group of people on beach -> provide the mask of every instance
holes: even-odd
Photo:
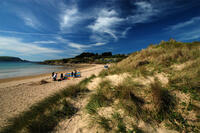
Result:
[[[62,72],[60,75],[60,79],[58,79],[58,81],[61,81],[67,78],[64,77],[74,77],[72,78],[80,77],[80,75],[77,75],[77,70],[75,70],[70,73],[71,74],[68,73],[64,74],[67,76],[64,76]],[[52,77],[53,81],[57,81],[58,74],[59,73],[52,72]],[[80,73],[80,72],[79,71],[79,73]]]

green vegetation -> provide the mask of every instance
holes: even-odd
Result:
[[[41,63],[44,64],[49,64],[56,65],[68,63],[91,63],[100,64],[113,63],[118,62],[126,58],[127,56],[128,55],[120,54],[112,55],[112,53],[110,52],[105,52],[101,54],[95,53],[97,54],[86,52],[83,53],[73,58],[60,59],[56,60],[47,60]]]
[[[54,128],[61,120],[69,118],[78,111],[70,102],[66,100],[67,97],[72,98],[77,98],[81,93],[85,93],[89,91],[86,87],[87,83],[93,78],[95,77],[94,75],[81,81],[80,83],[76,85],[70,86],[60,91],[36,104],[32,106],[29,110],[22,113],[18,116],[14,118],[10,119],[9,125],[1,130],[0,132],[3,133],[16,133],[20,132],[39,133],[44,133],[52,131]]]
[[[107,132],[111,130],[111,127],[109,125],[110,120],[102,116],[97,115],[95,118],[94,118],[96,123],[100,125],[104,130],[105,128],[106,133]]]
[[[127,58],[118,63],[114,64],[108,69],[102,71],[98,76],[105,80],[107,76],[116,75],[120,75],[125,73],[129,76],[123,80],[123,82],[117,85],[113,85],[111,81],[104,80],[99,84],[98,91],[91,98],[88,104],[89,105],[96,103],[94,99],[97,98],[97,95],[102,97],[98,101],[98,106],[92,107],[95,113],[87,112],[95,118],[103,117],[107,122],[102,122],[107,125],[102,127],[102,123],[96,122],[107,132],[145,132],[145,126],[143,131],[138,126],[138,121],[142,121],[147,124],[152,126],[152,130],[159,128],[166,128],[171,130],[175,130],[179,132],[200,132],[199,114],[200,88],[200,42],[186,43],[178,42],[172,39],[167,42],[163,41],[157,45],[151,45],[146,49],[132,54]],[[107,116],[99,114],[99,110],[105,109],[107,108],[112,108],[109,113],[113,113],[112,118],[109,114]],[[108,104],[102,104],[104,103],[110,103]],[[188,117],[188,115],[193,117]]]
[[[106,91],[102,91],[102,89],[98,89],[96,94],[91,95],[90,99],[87,105],[86,104],[86,109],[89,114],[96,114],[97,112],[97,110],[98,108],[108,106],[110,101],[108,100],[104,93]],[[99,87],[102,88],[104,86],[106,88],[110,87],[110,83],[109,81],[105,81],[101,83]],[[107,90],[106,92],[108,92]]]
[[[176,99],[171,95],[170,94],[168,90],[164,88],[162,88],[161,83],[160,85],[159,81],[157,81],[153,84],[151,84],[151,89],[153,98],[153,102],[156,106],[155,107],[156,114],[155,118],[160,122],[162,122],[165,118],[169,117],[170,113],[172,113],[172,112],[174,108],[176,103]]]
[[[16,57],[4,56],[0,56],[0,62],[28,62],[28,61],[20,59],[21,58]]]
[[[177,42],[174,40],[169,40],[171,41],[167,42],[162,41],[160,44],[156,45],[151,45],[146,49],[141,50],[143,51],[132,53],[129,57],[118,63],[112,67],[106,72],[109,74],[117,74],[126,72],[130,72],[134,73],[137,71],[145,71],[150,74],[158,72],[165,72],[170,71],[170,67],[174,64],[179,64],[184,63],[188,61],[195,61],[196,63],[200,63],[199,62],[194,60],[199,59],[200,55],[199,48],[200,42],[188,43]]]
[[[89,114],[93,114],[97,113],[97,109],[101,107],[107,106],[108,105],[105,99],[106,97],[104,95],[97,93],[99,94],[96,94],[92,95],[89,102],[86,107],[87,110]]]

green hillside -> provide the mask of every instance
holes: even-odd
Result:
[[[24,62],[26,60],[23,60],[17,57],[5,56],[0,56],[0,62]]]
[[[114,63],[118,62],[126,58],[127,56],[128,55],[120,54],[112,55],[112,53],[110,52],[105,52],[101,54],[96,53],[84,52],[80,54],[73,58],[67,58],[55,60],[47,60],[41,63],[44,64],[59,65],[69,63],[73,64],[80,63],[90,63],[99,64]]]

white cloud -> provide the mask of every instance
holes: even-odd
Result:
[[[197,23],[200,23],[200,17],[195,17],[187,21],[183,22],[173,25],[166,29],[175,30],[180,29],[185,27],[190,26]]]
[[[36,41],[32,43],[39,44],[53,44],[57,43],[57,42],[49,40],[50,41]]]
[[[70,47],[72,47],[78,49],[82,49],[92,47],[89,45],[84,45],[76,43],[69,42],[71,43],[68,43]]]
[[[86,45],[77,43],[69,42],[68,45],[73,48],[75,48],[81,50],[88,48],[90,48],[94,46],[101,46],[107,44],[105,43],[98,43]]]
[[[106,36],[101,34],[97,34],[93,33],[94,34],[90,35],[90,40],[95,40],[97,42],[110,42],[108,41],[110,38],[110,36]]]
[[[64,43],[68,43],[69,41],[68,40],[61,37],[61,36],[57,36],[54,38],[60,42]]]
[[[177,40],[184,41],[199,39],[200,39],[200,17],[194,17],[190,19],[190,20],[178,23],[174,25],[172,25],[170,26],[165,29],[170,35],[174,35]]]
[[[97,43],[93,44],[93,46],[102,46],[106,44],[107,43]]]
[[[68,47],[66,47],[64,48],[67,49],[71,52],[73,52],[69,54],[71,55],[75,54],[76,55],[82,52],[86,49],[93,47],[95,47],[102,46],[106,44],[106,42],[101,42],[101,41],[96,43],[90,44],[83,44],[71,42],[72,41],[62,38],[64,37],[59,36],[55,37],[56,40],[62,43],[67,44],[68,44],[67,46],[70,46]],[[69,47],[71,47],[71,49],[69,48]]]
[[[168,10],[178,8],[175,3],[177,2],[175,1],[165,1],[161,2],[158,0],[148,0],[150,1],[142,0],[134,0],[136,1],[131,1],[132,7],[131,12],[132,13],[127,16],[126,15],[120,16],[122,11],[118,8],[107,9],[107,8],[100,9],[96,16],[97,16],[94,22],[87,27],[92,30],[93,34],[90,36],[91,40],[102,41],[110,41],[110,38],[106,37],[108,33],[116,42],[119,38],[125,38],[128,32],[135,24],[142,23],[146,23],[154,21],[173,12]]]
[[[199,31],[200,26],[199,28],[191,31],[189,31],[182,33],[182,32],[177,35],[177,39],[182,41],[186,41],[191,40],[200,39],[200,29]]]
[[[32,43],[26,43],[21,40],[23,39],[12,37],[0,37],[0,50],[4,51],[5,50],[12,51],[24,54],[30,55],[35,54],[35,55],[37,54],[41,54],[50,53],[52,54],[59,53],[63,52],[60,50],[52,49],[44,47],[42,47],[35,45]]]
[[[13,34],[26,35],[30,35],[43,36],[54,36],[58,34],[53,34],[45,33],[47,34],[43,33],[29,32],[24,32],[14,31],[0,30],[1,33],[6,33]]]
[[[69,8],[68,7],[64,7],[64,9],[62,9],[62,12],[60,16],[60,30],[62,31],[68,28],[70,28],[76,24],[81,20],[84,18],[80,15],[80,14],[77,7],[75,6],[73,6]]]
[[[127,27],[122,33],[122,37],[125,38],[127,34],[127,33],[131,28],[132,27]]]
[[[25,12],[21,12],[21,10],[18,14],[23,20],[26,25],[35,29],[38,29],[42,26],[40,22],[33,13],[24,11]]]
[[[88,28],[89,28],[95,33],[101,34],[102,35],[106,33],[108,34],[116,40],[118,40],[118,38],[116,34],[117,34],[116,27],[117,27],[125,20],[122,18],[118,17],[118,13],[114,10],[103,9],[99,12],[98,16],[93,24],[89,25]]]
[[[155,5],[155,3],[151,3],[151,0],[150,2],[146,1],[140,1],[132,3],[136,6],[136,10],[135,8],[132,12],[133,12],[133,15],[129,17],[128,16],[128,21],[130,21],[130,23],[134,24],[141,23],[145,23],[151,21],[152,21],[151,18],[152,17],[156,15],[160,12],[162,11],[160,10],[156,7],[157,2]]]

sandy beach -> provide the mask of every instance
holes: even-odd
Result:
[[[21,112],[25,111],[35,103],[36,103],[51,95],[60,90],[70,85],[75,84],[81,81],[81,80],[90,76],[93,74],[97,74],[103,69],[103,65],[91,65],[90,67],[82,68],[79,69],[81,72],[82,77],[69,80],[65,80],[60,82],[56,81],[52,81],[51,74],[52,73],[46,74],[42,74],[38,75],[21,77],[15,78],[4,79],[0,79],[0,129],[8,124],[8,119],[9,119],[17,115]],[[48,82],[49,83],[44,84],[40,84],[40,80],[44,80]],[[58,77],[59,77],[62,72],[58,72]]]

